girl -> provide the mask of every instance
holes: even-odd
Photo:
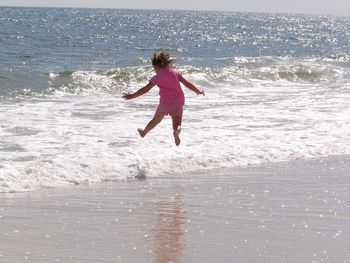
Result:
[[[124,93],[122,97],[126,100],[134,99],[148,92],[156,85],[159,87],[160,102],[153,118],[144,129],[139,128],[138,131],[141,137],[143,137],[161,122],[165,115],[169,115],[172,117],[173,131],[176,147],[180,144],[180,139],[179,135],[181,131],[181,127],[183,110],[183,106],[185,101],[184,94],[181,88],[180,82],[198,95],[205,95],[204,91],[200,90],[187,80],[179,73],[173,70],[172,69],[174,60],[166,50],[161,50],[154,53],[152,59],[152,65],[156,74],[156,75],[151,78],[148,84],[134,93]]]

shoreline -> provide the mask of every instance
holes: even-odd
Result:
[[[75,182],[69,185],[45,186],[39,188],[21,191],[16,191],[0,192],[0,197],[11,198],[15,195],[31,195],[31,193],[40,192],[49,194],[52,191],[60,191],[69,190],[73,191],[77,188],[81,188],[86,189],[103,187],[109,184],[130,183],[139,181],[150,180],[175,180],[183,178],[194,178],[211,176],[214,174],[224,176],[233,176],[241,173],[245,174],[254,171],[262,169],[264,170],[269,169],[277,169],[282,170],[287,167],[291,167],[295,164],[306,162],[311,164],[314,166],[320,165],[319,170],[323,166],[327,167],[327,163],[323,165],[324,162],[331,161],[338,162],[338,165],[343,165],[350,169],[350,163],[348,167],[345,163],[350,162],[350,155],[337,155],[317,157],[312,157],[304,159],[297,159],[282,161],[260,163],[258,164],[241,165],[229,167],[218,168],[214,168],[207,170],[200,170],[195,172],[181,173],[177,176],[173,175],[149,177],[142,172],[141,173],[129,178],[119,178],[115,180],[107,180],[99,182]]]
[[[0,261],[7,262],[168,262],[320,262],[350,262],[347,244],[350,239],[350,198],[348,194],[350,185],[350,156],[346,155],[244,167],[178,177],[163,177],[100,183],[52,189],[41,189],[33,192],[3,193],[0,202]]]

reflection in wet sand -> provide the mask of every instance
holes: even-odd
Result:
[[[181,238],[183,234],[182,227],[184,220],[184,213],[182,196],[179,192],[178,188],[175,197],[170,200],[166,201],[164,200],[156,202],[155,206],[157,210],[158,216],[155,237],[155,246],[154,250],[155,254],[155,259],[157,263],[170,263],[168,262],[176,263],[181,262],[182,241]]]

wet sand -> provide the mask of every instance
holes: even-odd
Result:
[[[179,177],[153,178],[78,186],[70,188],[48,189],[25,193],[2,194],[0,198],[0,262],[12,263],[25,262],[156,262],[330,262],[350,262],[349,246],[350,242],[350,156],[344,156],[327,158],[261,165]]]

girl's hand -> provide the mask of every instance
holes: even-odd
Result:
[[[201,95],[205,96],[205,92],[202,90],[198,90],[197,95]]]
[[[124,100],[129,100],[133,98],[132,94],[128,93],[123,93],[122,98],[126,99]]]

